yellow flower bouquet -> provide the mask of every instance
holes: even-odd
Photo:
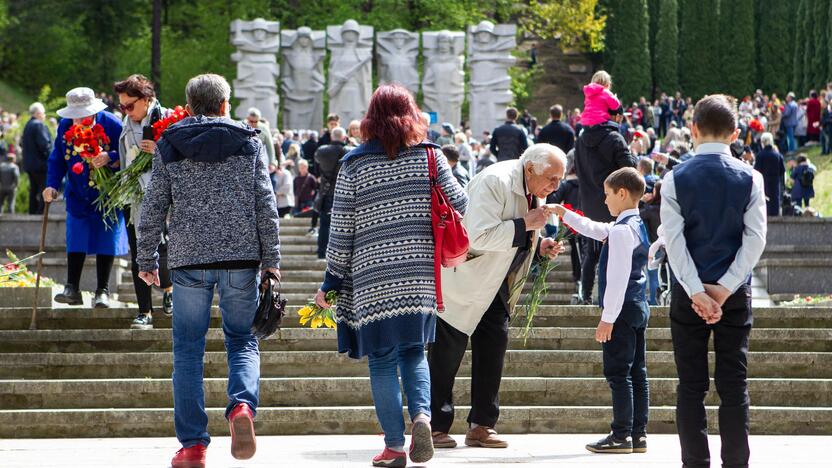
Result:
[[[298,311],[300,318],[299,323],[302,325],[309,325],[310,328],[316,329],[322,326],[332,329],[336,328],[335,313],[334,306],[337,301],[337,292],[333,291],[326,292],[326,301],[333,306],[328,308],[322,308],[313,301],[307,302],[309,303]]]

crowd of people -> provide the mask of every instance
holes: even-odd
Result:
[[[469,130],[445,122],[435,128],[404,87],[384,84],[374,92],[363,120],[342,124],[338,115],[329,114],[324,130],[276,130],[252,107],[243,121],[230,119],[230,86],[221,75],[197,75],[186,85],[187,115],[157,138],[151,129],[174,112],[161,104],[149,79],[136,74],[114,84],[118,113],[89,87],[70,90],[53,138],[42,104],[33,103],[19,142],[31,182],[30,213],[63,195],[67,202],[67,274],[64,289],[54,300],[71,305],[83,304],[79,283],[87,254],[96,256],[97,285],[93,306],[109,308],[109,277],[115,256],[130,254],[139,312],[130,327],[147,330],[153,326],[152,286],[163,289],[162,312],[172,316],[174,424],[181,446],[171,466],[204,466],[209,438],[204,400],[202,363],[214,289],[218,291],[229,364],[227,416],[235,459],[252,458],[256,449],[253,421],[259,401],[259,350],[251,328],[258,305],[260,278],[266,272],[280,279],[280,218],[310,217],[309,235],[318,237],[317,256],[327,267],[314,303],[330,308],[330,293],[336,293],[338,351],[358,360],[367,357],[372,394],[385,445],[373,466],[397,467],[430,461],[436,448],[453,448],[454,382],[469,343],[473,358],[466,445],[493,448],[509,446],[497,432],[500,384],[509,337],[509,322],[525,282],[541,259],[556,257],[566,249],[553,233],[571,226],[579,235],[569,237],[573,277],[579,286],[576,302],[602,308],[594,338],[602,345],[604,374],[612,390],[613,416],[610,435],[585,447],[596,453],[646,453],[649,404],[645,337],[650,304],[669,302],[678,375],[677,423],[685,465],[702,467],[709,462],[703,401],[707,388],[707,340],[711,331],[724,343],[716,351],[723,461],[726,466],[748,466],[748,399],[745,364],[751,321],[748,279],[765,245],[766,215],[809,213],[814,167],[796,148],[815,139],[828,146],[829,92],[811,94],[805,103],[757,93],[739,103],[727,95],[708,96],[695,103],[681,95],[663,96],[651,106],[643,99],[628,108],[614,95],[612,76],[600,70],[584,88],[585,108],[567,113],[556,103],[543,127],[527,112],[507,107],[503,124],[475,139]],[[430,191],[441,191],[468,231],[469,249],[465,261],[438,274]],[[94,170],[128,171],[143,154],[152,155],[152,163],[141,175],[141,193],[108,223],[98,208]],[[84,154],[69,136],[77,126],[100,141],[97,154]],[[412,442],[406,451],[402,393],[407,396]],[[14,166],[14,147],[6,149],[0,176]],[[791,180],[793,201],[783,208],[781,194]],[[796,156],[788,176],[783,154]],[[806,118],[805,141],[797,125]]]

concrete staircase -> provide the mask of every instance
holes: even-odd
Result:
[[[28,331],[30,308],[0,308],[0,438],[31,437],[122,437],[173,435],[172,370],[170,319],[156,313],[154,331],[128,330],[136,307],[121,304],[111,309],[97,310],[81,307],[44,309],[39,316],[39,330]],[[356,361],[337,354],[335,330],[301,328],[297,322],[297,309],[317,290],[325,264],[314,259],[313,238],[305,236],[308,220],[285,220],[282,225],[284,292],[290,300],[290,311],[279,334],[261,343],[261,403],[256,424],[260,434],[367,434],[379,432],[372,406],[366,361]],[[599,315],[597,308],[565,305],[573,292],[566,255],[561,266],[550,275],[552,292],[524,343],[521,329],[513,326],[501,394],[501,433],[600,432],[608,431],[610,392],[602,376],[601,350],[592,338]],[[832,434],[832,308],[768,308],[756,308],[749,365],[753,433],[759,434]],[[651,380],[651,432],[674,432],[675,370],[666,308],[654,308],[648,335],[648,370]],[[212,435],[227,434],[223,418],[227,369],[219,313],[213,309],[205,359],[206,393]],[[470,352],[465,358],[456,387],[456,399],[460,404],[455,432],[462,432],[470,394]],[[120,301],[134,299],[128,270],[123,272],[118,290]],[[707,397],[712,424],[716,422],[716,394]]]

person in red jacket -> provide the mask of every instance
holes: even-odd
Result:
[[[810,97],[806,102],[807,128],[807,139],[813,141],[819,141],[820,132],[821,130],[820,125],[821,111],[822,107],[816,91],[812,90],[810,93]]]

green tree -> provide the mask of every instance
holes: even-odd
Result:
[[[810,68],[808,88],[816,88],[824,86],[829,79],[829,70],[828,65],[829,47],[828,43],[830,39],[829,30],[832,25],[830,22],[829,12],[832,1],[828,0],[814,0],[812,17],[814,21],[813,44],[813,53],[810,59]]]
[[[719,13],[721,62],[719,72],[722,77],[723,87],[722,92],[732,95],[739,98],[752,92],[754,87],[755,65],[754,0],[721,0]]]
[[[627,1],[617,0],[609,2],[607,24],[607,30],[608,37],[605,49],[604,60],[604,66],[613,77],[614,91],[622,100],[622,105],[636,100],[641,96],[649,96],[652,92],[652,84],[651,61],[649,47],[649,18],[647,8],[647,0]]]
[[[796,16],[796,26],[793,47],[794,52],[793,65],[793,77],[790,90],[800,94],[804,88],[805,79],[807,71],[804,58],[806,50],[806,44],[809,36],[807,31],[808,19],[809,0],[799,0]]]
[[[715,19],[715,12],[718,12],[719,0],[680,0],[679,72],[679,80],[683,92],[696,100],[709,93],[721,91],[721,75],[717,69],[719,63],[718,32],[718,23]]]
[[[794,44],[795,22],[783,20],[793,15],[799,0],[758,0],[757,5],[757,38],[756,43],[758,80],[756,85],[766,93],[776,93],[782,97],[789,91],[794,71],[794,48],[790,46]]]
[[[677,0],[665,0],[657,3],[658,10],[651,10],[652,14],[657,18],[656,25],[655,41],[652,49],[653,53],[653,73],[655,89],[657,94],[661,92],[673,93],[679,89],[679,63],[678,4]]]
[[[576,49],[588,52],[600,52],[604,46],[604,30],[606,23],[606,17],[599,13],[598,0],[545,0],[531,2],[522,12],[520,24],[523,29],[544,39],[560,38],[560,46],[564,49]]]

